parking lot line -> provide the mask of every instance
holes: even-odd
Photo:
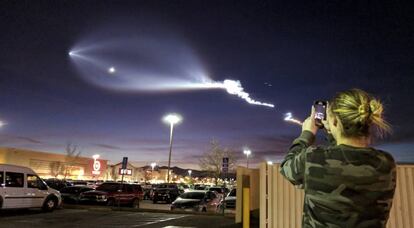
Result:
[[[132,226],[133,227],[140,227],[153,224],[169,221],[182,218],[189,216],[187,215],[180,215],[182,216],[178,216],[173,218],[168,218],[162,219],[155,221],[148,222],[143,224],[140,224]]]

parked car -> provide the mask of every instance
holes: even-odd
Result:
[[[199,184],[195,184],[197,185],[194,185],[194,190],[206,190],[207,188],[207,186]]]
[[[71,186],[73,186],[73,184],[69,181],[60,179],[52,178],[50,179],[46,179],[45,181],[48,186],[54,189],[59,191],[63,188]]]
[[[178,184],[158,184],[153,190],[152,197],[151,197],[154,204],[160,201],[165,201],[166,203],[170,203],[175,200],[178,196],[184,192],[184,191],[179,189],[177,185]]]
[[[153,185],[146,185],[142,186],[142,188],[144,193],[143,194],[143,199],[146,200],[151,199],[151,192],[153,187],[151,186]]]
[[[194,190],[183,193],[171,204],[171,211],[179,210],[184,211],[209,212],[217,212],[217,209],[220,203],[220,197],[216,193],[212,191],[200,190]]]
[[[38,176],[33,170],[27,167],[18,166],[14,165],[0,164],[0,182],[1,186],[0,191],[0,209],[29,208],[41,208],[45,211],[51,211],[60,206],[62,201],[59,191],[51,188],[41,179]]]
[[[190,190],[190,186],[186,184],[179,184],[178,186],[180,190],[183,190],[181,191],[186,192]]]
[[[93,188],[85,186],[69,186],[71,187],[66,187],[60,190],[61,196],[64,203],[79,203],[80,199],[80,194],[87,191],[91,191],[94,190]]]
[[[95,184],[98,182],[94,181],[78,180],[74,180],[76,181],[71,181],[71,184],[74,186],[86,186],[91,188],[95,188],[94,189],[99,185]]]
[[[213,186],[215,187],[209,187],[208,191],[209,189],[209,191],[213,191],[217,192],[222,198],[225,194],[228,194],[229,190],[226,188],[218,186]]]
[[[221,200],[219,208],[220,212],[222,212],[224,208],[229,209],[235,209],[236,205],[236,189],[232,189],[227,195],[224,199]]]
[[[104,182],[94,190],[81,193],[79,198],[80,202],[85,202],[94,203],[105,204],[109,206],[114,206],[119,204],[122,205],[127,205],[131,206],[135,208],[139,208],[140,201],[143,199],[143,191],[140,185],[136,184],[132,184],[124,183],[124,184],[116,182]]]

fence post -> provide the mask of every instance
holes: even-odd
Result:
[[[249,228],[250,226],[250,189],[248,188],[243,188],[243,228]]]

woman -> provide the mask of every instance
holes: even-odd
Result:
[[[327,108],[327,120],[323,124],[333,145],[325,147],[312,145],[314,141],[318,128],[315,124],[313,108],[310,116],[305,120],[302,127],[302,134],[294,142],[281,165],[280,173],[295,185],[301,185],[305,191],[302,227],[344,227],[348,228],[365,227],[385,227],[388,219],[396,184],[396,167],[393,157],[386,152],[370,147],[372,138],[376,133],[381,136],[389,131],[389,127],[382,117],[383,108],[381,102],[360,89],[353,89],[345,92],[338,93],[330,102]]]

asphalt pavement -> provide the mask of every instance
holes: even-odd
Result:
[[[234,224],[234,218],[226,216],[216,215],[179,214],[150,212],[128,211],[116,211],[106,208],[95,207],[92,209],[60,209],[50,213],[44,213],[38,210],[0,211],[0,228],[45,228],[51,227],[74,228],[95,228],[93,227],[106,228],[116,227],[125,228],[140,227],[149,228],[162,227],[160,228],[183,227],[196,227],[200,228],[227,227],[240,227]]]

